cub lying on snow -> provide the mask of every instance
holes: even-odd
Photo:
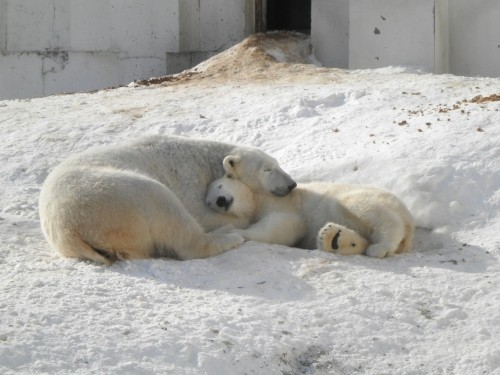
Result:
[[[399,199],[389,192],[377,188],[359,185],[318,182],[302,184],[285,197],[277,199],[271,196],[257,193],[242,182],[235,179],[230,175],[216,180],[208,186],[205,202],[208,206],[219,212],[247,219],[249,226],[245,229],[237,229],[236,232],[248,240],[312,249],[316,248],[345,255],[364,254],[374,257],[382,257],[410,250],[414,232],[414,221],[409,211]]]
[[[119,259],[125,259],[170,256],[182,259],[202,258],[217,254],[235,247],[243,242],[243,237],[223,230],[207,232],[228,224],[241,228],[247,221],[219,214],[206,207],[204,201],[207,185],[228,169],[236,176],[261,194],[281,196],[288,194],[297,184],[282,170],[276,160],[258,149],[206,140],[171,136],[155,136],[124,145],[100,147],[72,156],[57,166],[48,176],[42,187],[39,203],[40,220],[44,234],[51,246],[63,255],[87,259],[107,264]]]

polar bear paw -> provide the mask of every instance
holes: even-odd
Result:
[[[235,248],[240,245],[244,243],[244,238],[236,233],[219,233],[221,232],[214,233],[215,231],[212,234],[213,241],[212,244],[212,248],[210,252],[211,256],[219,254]]]
[[[320,229],[317,238],[318,249],[323,251],[335,253],[343,255],[349,255],[364,254],[365,251],[369,244],[368,241],[361,236],[357,232],[338,224],[330,222]]]

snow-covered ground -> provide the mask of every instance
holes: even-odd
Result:
[[[305,55],[283,41],[261,46],[256,41],[238,46],[194,70],[159,84],[145,84],[94,93],[0,102],[0,373],[5,374],[322,374],[500,374],[500,96],[500,79],[421,74],[406,68],[349,71],[275,62],[264,50],[279,58]],[[180,134],[256,146],[274,156],[297,181],[326,180],[370,184],[393,190],[408,206],[419,224],[413,251],[383,260],[361,256],[345,257],[319,252],[251,242],[217,257],[183,262],[163,259],[118,262],[110,268],[58,256],[44,240],[38,220],[37,201],[41,185],[51,169],[66,156],[95,145],[124,142],[150,134]]]

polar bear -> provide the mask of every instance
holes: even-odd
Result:
[[[410,250],[414,231],[414,221],[409,211],[397,197],[386,191],[369,186],[320,182],[301,184],[286,197],[279,199],[257,193],[230,174],[209,184],[205,201],[207,206],[222,213],[247,219],[248,228],[234,231],[246,239],[309,249],[318,248],[322,250],[346,255],[363,254],[374,257],[382,257]]]
[[[62,162],[49,174],[42,187],[39,200],[39,213],[43,232],[50,245],[65,256],[83,258],[110,265],[114,260],[168,256],[175,257],[181,260],[206,257],[223,252],[235,247],[243,242],[241,236],[220,228],[228,224],[241,229],[246,221],[217,213],[205,206],[204,197],[208,184],[227,170],[261,195],[285,196],[297,185],[293,179],[281,169],[277,161],[270,156],[255,148],[239,146],[213,141],[174,136],[155,136],[124,145],[99,147],[73,156]]]

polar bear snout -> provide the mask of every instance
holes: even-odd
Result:
[[[205,199],[206,205],[217,212],[234,215],[238,217],[247,219],[254,215],[255,205],[254,196],[251,190],[242,182],[232,178],[224,177],[212,182],[208,187]]]
[[[228,210],[233,202],[233,198],[227,198],[224,196],[219,196],[216,201],[216,205],[220,208],[222,208],[226,211]]]
[[[236,186],[232,185],[240,185],[241,183],[233,179],[227,178],[223,178],[214,181],[208,186],[207,193],[205,199],[205,204],[209,207],[216,211],[223,213],[227,213],[231,208],[235,200],[233,190],[236,190]]]
[[[291,180],[291,182],[287,184],[288,185],[282,187],[278,187],[271,191],[271,192],[273,195],[281,197],[285,196],[294,189],[297,185],[297,184],[295,181]]]

